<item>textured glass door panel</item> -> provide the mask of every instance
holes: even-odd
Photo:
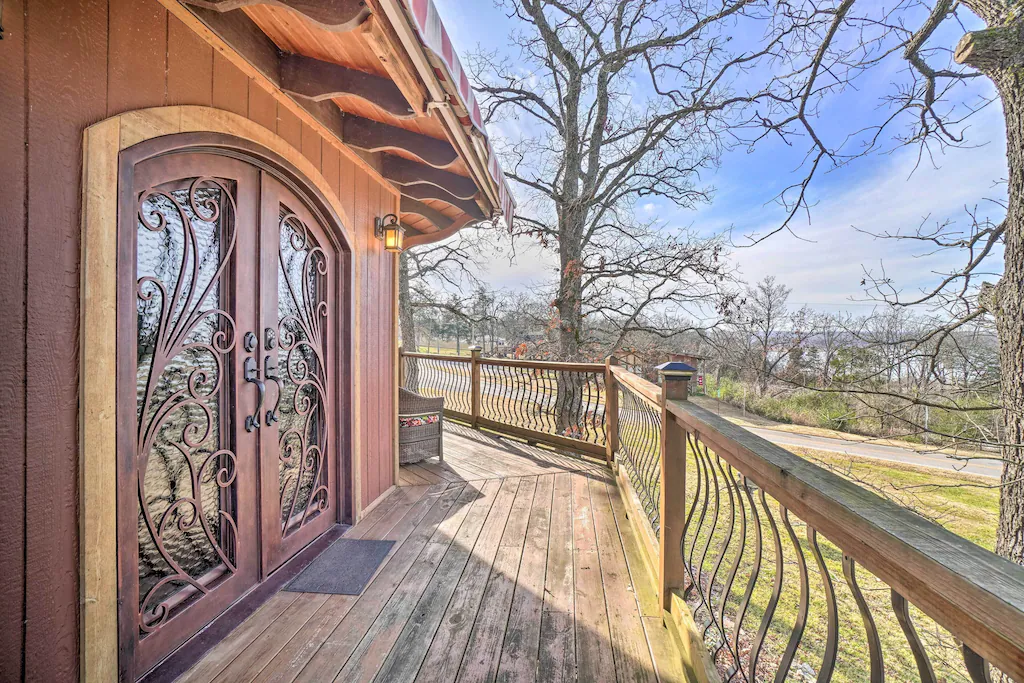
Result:
[[[336,251],[317,216],[286,187],[265,175],[263,181],[261,242],[268,247],[261,252],[262,288],[261,303],[267,355],[265,362],[270,407],[267,424],[261,436],[263,561],[265,570],[271,572],[337,520],[336,480],[334,469],[338,461],[334,403],[335,328]]]
[[[223,410],[230,387],[228,361],[237,336],[233,317],[221,307],[224,273],[235,247],[233,182],[208,178],[199,178],[145,191],[140,197],[137,233],[137,451],[139,478],[139,626],[145,632],[158,628],[170,616],[235,571],[236,520],[233,514],[235,456],[229,435],[230,411]]]
[[[328,427],[325,414],[327,398],[327,350],[324,344],[328,313],[325,296],[326,288],[327,262],[322,248],[299,217],[283,205],[279,212],[280,237],[277,282],[278,312],[278,365],[280,380],[279,469],[281,528],[283,535],[288,535],[329,506],[324,455]]]

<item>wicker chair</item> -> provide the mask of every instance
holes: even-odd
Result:
[[[443,462],[442,438],[443,434],[443,397],[437,398],[426,397],[400,387],[399,392],[399,454],[400,464],[411,464],[436,456]],[[423,424],[408,424],[419,422]]]

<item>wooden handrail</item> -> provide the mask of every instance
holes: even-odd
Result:
[[[436,360],[441,360],[458,362],[471,363],[471,356],[464,356],[437,354],[421,353],[408,352],[402,351],[400,356],[410,358],[418,358]]]
[[[481,365],[519,367],[544,370],[556,370],[572,372],[603,372],[605,368],[604,363],[578,363],[554,361],[547,361],[489,358],[480,358]]]
[[[639,395],[653,405],[660,407],[662,391],[660,387],[621,367],[612,365],[611,372],[616,382],[628,387],[635,393]]]
[[[479,359],[479,365],[518,367],[537,369],[557,370],[572,372],[603,372],[605,368],[605,363],[590,363],[510,359],[485,357],[481,355]],[[438,360],[448,360],[468,363],[472,362],[472,356],[459,356],[439,354],[403,352],[400,353],[404,357]]]
[[[980,547],[930,521],[756,435],[691,402],[667,400],[666,411],[672,420],[664,428],[685,430],[761,489],[955,636],[980,656],[1016,680],[1024,680],[1024,568]]]

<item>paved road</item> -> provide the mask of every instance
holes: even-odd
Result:
[[[995,461],[973,460],[966,463],[945,456],[941,453],[920,453],[913,450],[893,446],[832,438],[791,433],[772,429],[756,427],[747,427],[750,431],[767,440],[782,446],[791,446],[842,453],[853,456],[869,457],[921,466],[933,467],[953,471],[958,469],[963,472],[994,477],[1000,477],[1001,464]]]

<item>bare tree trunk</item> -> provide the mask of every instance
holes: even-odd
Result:
[[[565,361],[582,361],[581,341],[583,324],[582,305],[583,297],[581,263],[582,218],[564,220],[560,226],[560,272],[558,296],[556,306],[559,315],[558,338],[558,359]],[[583,398],[582,378],[574,373],[559,372],[556,376],[556,394],[555,409],[558,429],[563,435],[573,436],[583,418],[581,414]]]
[[[408,255],[404,253],[399,256],[399,323],[403,349],[408,352],[419,352],[418,343],[415,326],[414,312],[410,295]],[[413,391],[418,391],[418,366],[414,359],[407,359],[413,361],[406,364],[405,387]]]
[[[1024,443],[1024,84],[1021,80],[1021,69],[1024,64],[1024,22],[1015,19],[1016,13],[1002,14],[1000,4],[993,5],[974,1],[967,4],[992,27],[965,35],[956,48],[956,60],[980,70],[992,79],[1001,97],[1006,129],[1008,172],[1008,206],[1004,223],[1004,273],[997,285],[983,288],[981,303],[994,315],[998,335],[1004,429],[1001,450],[1004,463],[1001,481],[1000,512],[996,543],[997,553],[1019,564],[1024,564],[1024,454],[1021,447]]]
[[[1002,473],[999,523],[996,546],[999,554],[1019,564],[1024,564],[1024,453],[1019,446],[1024,445],[1024,86],[1020,79],[1019,68],[1015,66],[993,78],[1001,95],[1006,124],[1009,177],[1008,191],[1009,201],[1005,223],[1004,275],[988,297],[995,315],[998,334],[1001,377],[1001,396],[1005,429],[1002,443],[1013,444],[1002,448],[1002,457],[1006,460]],[[1024,58],[1024,51],[1018,47],[1018,60]]]

